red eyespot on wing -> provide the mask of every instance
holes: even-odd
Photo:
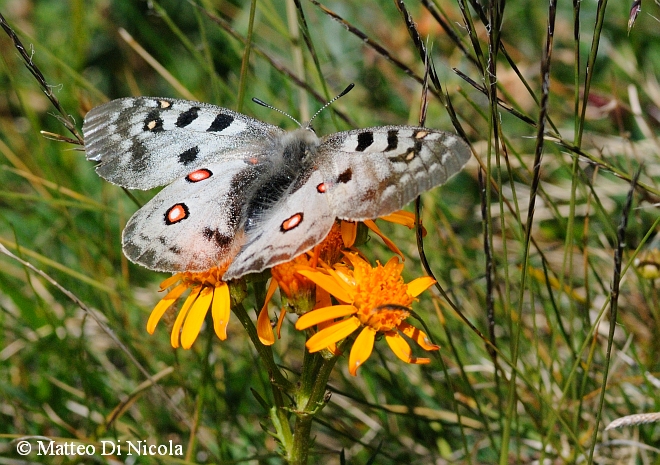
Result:
[[[201,169],[194,171],[187,175],[185,179],[189,182],[194,183],[202,181],[212,176],[212,172],[210,170],[206,169]]]
[[[326,183],[325,182],[321,182],[323,183],[318,184],[316,188],[318,193],[323,193],[327,192],[328,187]]]
[[[183,203],[179,203],[174,205],[167,210],[165,214],[165,221],[167,225],[171,225],[179,222],[185,219],[189,216],[189,211],[187,206]]]
[[[302,223],[303,218],[303,214],[304,213],[300,212],[293,215],[281,223],[281,228],[282,232],[286,232],[294,229]]]
[[[246,160],[249,164],[253,165],[257,165],[259,161],[256,157],[252,157]]]

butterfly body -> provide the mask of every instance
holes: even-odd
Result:
[[[130,260],[155,270],[175,272],[204,270],[229,264],[223,280],[235,279],[289,260],[318,244],[327,234],[336,218],[357,221],[374,218],[397,211],[421,193],[444,182],[461,169],[471,155],[468,146],[455,135],[441,131],[407,126],[388,126],[340,132],[319,138],[310,127],[287,131],[230,110],[203,103],[172,99],[141,97],[116,100],[92,109],[86,117],[83,128],[87,158],[98,162],[97,173],[111,182],[129,188],[146,189],[167,185],[128,221],[122,239],[124,252]]]

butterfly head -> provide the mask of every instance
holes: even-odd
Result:
[[[283,158],[289,163],[296,161],[300,162],[307,159],[315,153],[321,141],[311,127],[304,127],[285,133],[281,140]]]

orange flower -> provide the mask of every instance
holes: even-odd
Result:
[[[288,262],[275,266],[271,269],[272,279],[266,295],[265,303],[258,317],[257,324],[257,332],[261,342],[265,345],[273,345],[275,340],[268,310],[268,304],[279,286],[283,299],[288,300],[288,305],[284,306],[281,310],[276,327],[277,334],[279,338],[282,323],[288,306],[293,308],[299,315],[319,306],[319,302],[325,302],[313,282],[298,273],[298,269],[315,269],[320,260],[326,263],[333,264],[337,262],[342,255],[342,231],[339,223],[335,222],[331,230],[324,240],[310,251],[295,258]]]
[[[152,334],[163,315],[187,289],[193,289],[185,301],[175,321],[171,335],[171,344],[174,349],[180,345],[185,349],[189,349],[198,336],[207,313],[210,307],[216,335],[223,341],[227,338],[226,330],[230,314],[230,295],[228,285],[220,279],[226,269],[215,268],[204,272],[188,272],[178,273],[163,281],[160,286],[161,291],[177,284],[154,308],[147,323],[147,331]]]
[[[334,269],[323,271],[307,269],[298,272],[335,297],[341,304],[316,309],[301,316],[296,323],[296,328],[300,330],[309,328],[316,325],[324,325],[321,329],[308,339],[306,346],[311,353],[330,347],[362,327],[351,348],[349,359],[349,372],[356,376],[357,369],[370,357],[377,333],[383,334],[391,350],[406,363],[425,364],[431,361],[427,358],[413,357],[410,346],[400,333],[409,337],[427,351],[438,350],[439,346],[429,343],[426,334],[404,321],[410,314],[412,304],[419,294],[436,282],[430,277],[417,278],[406,285],[400,275],[404,265],[399,262],[398,257],[394,257],[384,265],[379,264],[374,267],[354,253],[345,254],[353,269],[338,264]]]

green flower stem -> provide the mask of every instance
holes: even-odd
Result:
[[[271,384],[274,398],[275,404],[270,410],[270,418],[276,432],[275,435],[281,445],[283,451],[288,451],[293,449],[293,443],[294,433],[292,433],[289,421],[289,413],[287,409],[284,405],[284,401],[281,390],[275,384]]]
[[[295,411],[296,417],[294,426],[293,443],[287,458],[290,465],[307,465],[309,450],[313,442],[311,438],[311,426],[315,415],[320,412],[329,399],[326,388],[328,381],[339,355],[336,355],[326,359],[318,353],[311,354],[305,350],[301,378],[298,390],[295,396],[296,404],[299,410]]]

